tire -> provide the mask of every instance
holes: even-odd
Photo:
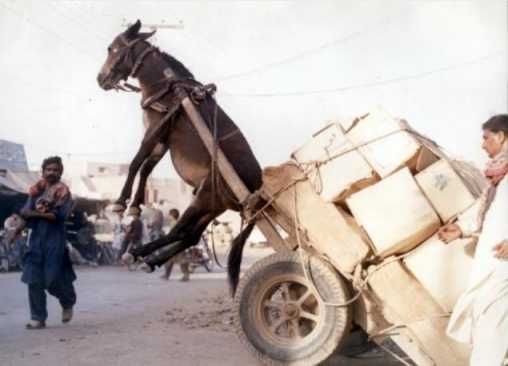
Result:
[[[277,252],[255,263],[245,274],[240,281],[233,305],[235,330],[241,341],[257,359],[266,365],[279,365],[304,366],[315,365],[327,359],[342,343],[348,334],[352,323],[352,307],[327,306],[320,299],[320,295],[329,303],[343,303],[349,299],[349,292],[346,281],[342,279],[332,266],[317,258],[304,255],[304,261],[312,275],[313,281],[320,294],[316,294],[305,278],[299,254],[294,252]]]

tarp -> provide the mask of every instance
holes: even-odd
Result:
[[[27,171],[25,172],[13,172],[8,170],[0,174],[0,185],[1,185],[11,190],[16,191],[20,193],[26,194],[30,186],[34,184],[39,178],[38,174]]]

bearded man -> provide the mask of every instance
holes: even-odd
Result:
[[[22,281],[28,285],[28,290],[31,321],[26,325],[26,329],[39,329],[44,328],[47,317],[46,290],[58,299],[62,307],[62,322],[67,323],[73,318],[73,307],[76,302],[76,295],[73,284],[76,276],[71,263],[66,243],[65,221],[70,213],[72,206],[71,194],[68,187],[60,181],[63,170],[63,165],[60,157],[55,156],[45,159],[42,164],[42,179],[29,189],[29,197],[21,213],[31,231],[28,250],[23,258],[24,264],[23,268]]]

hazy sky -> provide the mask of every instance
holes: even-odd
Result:
[[[107,44],[124,28],[121,23],[139,20],[146,23],[183,23],[183,29],[160,29],[155,38],[155,44],[183,62],[202,83],[215,82],[218,86],[218,100],[245,133],[262,165],[278,164],[330,119],[351,115],[362,115],[377,104],[395,115],[406,118],[416,129],[430,136],[454,153],[481,162],[480,125],[490,114],[507,112],[507,2],[494,0],[480,1],[338,1],[22,1],[0,0],[0,69],[2,84],[0,103],[0,138],[25,144],[30,165],[37,167],[44,156],[58,153],[66,158],[67,167],[82,160],[128,162],[134,155],[143,134],[138,95],[103,91],[96,83],[96,75],[105,58]],[[173,174],[169,160],[164,160],[156,171],[157,176]]]

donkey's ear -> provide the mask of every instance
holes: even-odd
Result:
[[[134,23],[135,24],[130,25],[128,29],[124,32],[125,36],[129,39],[135,39],[141,27],[141,23],[139,19]]]
[[[153,32],[139,33],[137,38],[143,41],[147,40],[148,39],[153,36],[156,32],[156,30],[151,31]]]

